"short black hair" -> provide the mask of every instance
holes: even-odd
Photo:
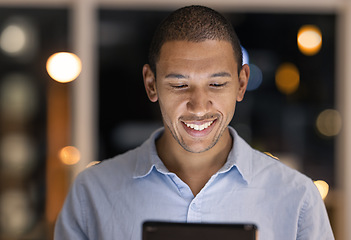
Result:
[[[181,40],[179,41],[201,42],[207,40],[223,40],[231,43],[238,66],[238,71],[239,73],[242,65],[242,52],[240,42],[235,32],[231,23],[222,15],[213,9],[203,6],[194,5],[190,6],[184,7],[173,12],[160,23],[154,34],[149,51],[149,64],[152,71],[156,76],[156,64],[159,59],[161,48],[165,42]]]

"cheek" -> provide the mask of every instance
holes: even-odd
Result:
[[[234,114],[237,102],[236,98],[233,98],[231,101],[229,106],[228,106],[231,110],[233,114]]]
[[[159,103],[161,112],[164,119],[164,121],[171,122],[177,121],[178,117],[182,114],[182,109],[184,105],[184,101],[181,101],[179,98],[171,97],[169,94],[166,99],[161,93],[159,96]]]
[[[225,122],[230,122],[234,115],[236,104],[236,97],[232,97],[234,96],[231,94],[222,98],[218,101],[217,102],[216,106],[214,106],[218,111],[222,113]]]
[[[219,95],[212,96],[214,97],[214,102],[216,102],[216,106],[219,108],[223,109],[223,110],[227,111],[230,109],[234,109],[237,101],[236,100],[236,94],[233,93],[233,92],[230,92],[223,94],[219,96]]]

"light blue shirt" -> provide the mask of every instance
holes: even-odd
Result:
[[[316,187],[310,179],[298,172],[289,168],[277,160],[272,158],[253,149],[241,138],[237,134],[234,129],[229,128],[234,140],[232,149],[225,164],[217,173],[213,175],[201,191],[194,197],[189,187],[173,173],[169,172],[157,155],[155,144],[155,140],[162,133],[162,129],[158,130],[142,145],[134,150],[105,161],[82,172],[75,181],[66,200],[57,222],[55,230],[55,240],[81,240],[85,239],[96,240],[141,240],[142,223],[146,220],[153,220],[191,222],[242,223],[254,223],[259,227],[259,240],[327,240],[334,239],[324,204]]]

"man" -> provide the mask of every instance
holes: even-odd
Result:
[[[242,55],[239,41],[231,25],[223,16],[211,9],[200,6],[192,6],[178,9],[162,22],[156,32],[150,48],[149,65],[143,67],[144,83],[148,97],[153,102],[158,101],[163,118],[164,128],[157,131],[140,147],[90,168],[80,174],[74,183],[56,225],[55,239],[141,239],[141,227],[144,220],[178,221],[182,222],[255,223],[258,227],[260,240],[283,240],[302,239],[311,240],[334,239],[324,205],[317,189],[309,178],[285,166],[276,160],[251,148],[238,136],[234,129],[228,126],[234,115],[236,103],[243,99],[249,76],[249,67],[242,64]]]

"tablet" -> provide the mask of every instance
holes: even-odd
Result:
[[[143,232],[142,239],[145,240],[258,240],[258,230],[255,224],[228,224],[206,223],[191,223],[169,222],[161,222],[147,221],[143,223]]]

